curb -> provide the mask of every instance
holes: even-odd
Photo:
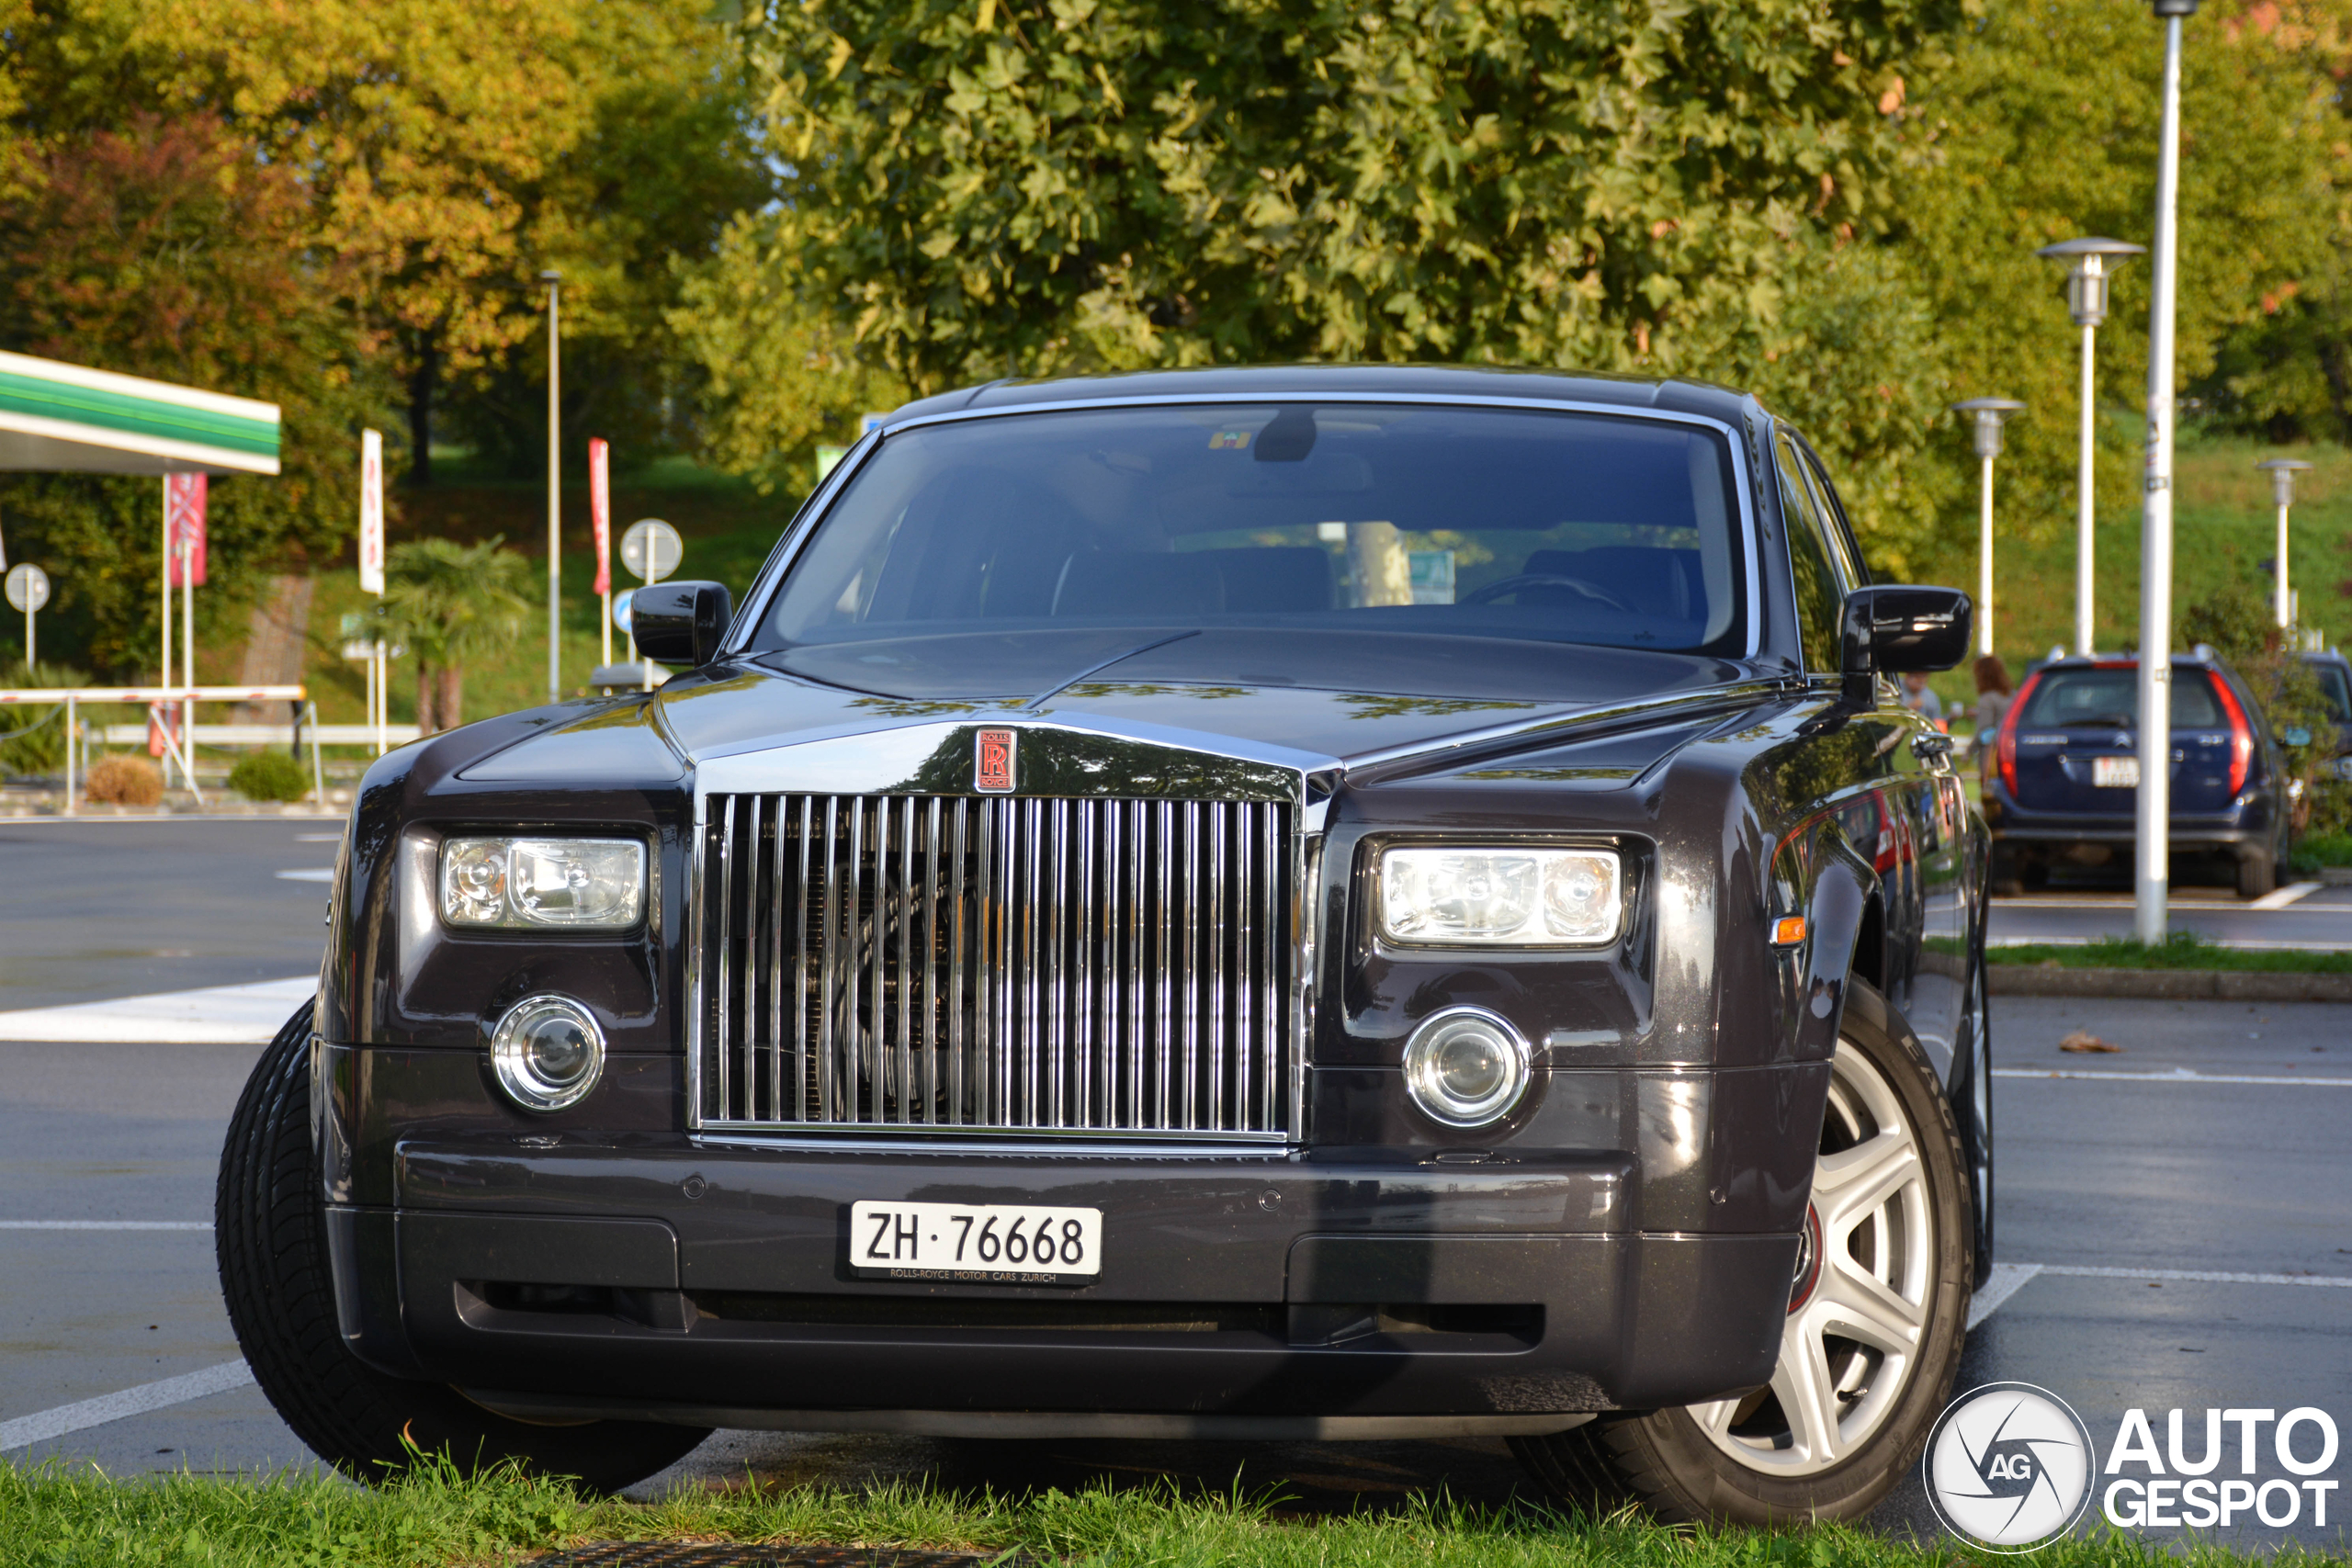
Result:
[[[2070,968],[2051,964],[1985,964],[1987,989],[1993,995],[2289,1002],[2352,1002],[2352,975],[2320,973],[2098,968]]]

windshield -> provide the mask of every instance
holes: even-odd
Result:
[[[1408,635],[1476,636],[1741,655],[1747,651],[1739,505],[1729,446],[1716,431],[1649,419],[1463,408],[1343,404],[1264,404],[1095,410],[985,418],[910,430],[888,436],[827,513],[759,627],[755,649],[966,632],[1096,627],[1327,626]]]
[[[2019,719],[2020,728],[2051,728],[2073,727],[2124,728],[2135,725],[2139,715],[2138,673],[2134,667],[2047,671],[2036,684],[2030,704]],[[2205,729],[2227,728],[2209,674],[2176,667],[2171,686],[2171,727],[2176,729]]]
[[[2319,666],[2316,672],[2331,722],[2339,727],[2352,727],[2352,686],[2348,686],[2345,671],[2341,667]]]

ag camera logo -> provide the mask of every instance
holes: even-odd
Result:
[[[2048,1390],[2018,1382],[1981,1385],[1952,1401],[1931,1431],[1922,1462],[1926,1490],[1939,1519],[1951,1531],[1989,1551],[2009,1554],[2033,1551],[2068,1531],[2082,1516],[2090,1499],[2097,1461],[2089,1429],[2071,1407]]]

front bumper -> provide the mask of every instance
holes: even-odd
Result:
[[[786,1412],[795,1425],[859,1425],[872,1412],[1268,1418],[1510,1417],[1691,1403],[1758,1386],[1776,1359],[1797,1241],[1794,1234],[1702,1234],[1642,1229],[1634,1154],[1554,1151],[1502,1159],[1458,1150],[1358,1150],[1333,1159],[1291,1153],[893,1151],[695,1144],[680,1135],[413,1128],[390,1145],[390,1202],[331,1201],[327,1231],[345,1337],[361,1358],[392,1374],[454,1383],[503,1408],[548,1415],[568,1410],[737,1426]],[[861,1275],[850,1264],[849,1206],[864,1200],[1085,1205],[1103,1211],[1103,1273],[1088,1283],[975,1285]],[[1698,1127],[1707,1121],[1702,1096],[1683,1096]]]

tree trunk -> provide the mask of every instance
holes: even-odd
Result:
[[[409,420],[412,451],[409,483],[419,488],[432,484],[431,446],[431,410],[438,372],[437,329],[424,328],[417,331],[415,362],[409,378]]]
[[[435,724],[436,711],[435,672],[421,660],[417,663],[416,677],[417,681],[416,720],[421,735],[432,735],[439,727]]]
[[[443,728],[454,728],[465,723],[462,715],[462,670],[458,664],[452,663],[442,667],[437,672],[439,694],[436,715]]]

